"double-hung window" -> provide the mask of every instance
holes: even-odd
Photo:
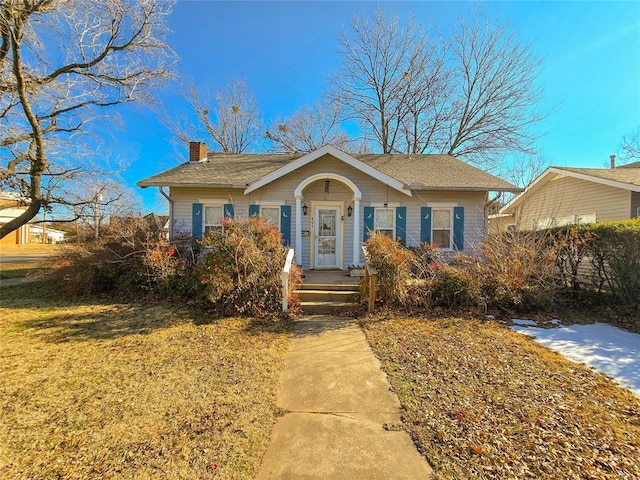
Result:
[[[279,206],[262,206],[260,210],[261,216],[268,221],[267,222],[276,226],[279,228],[280,226],[280,219],[281,215]]]
[[[441,248],[452,248],[451,242],[452,238],[451,229],[451,221],[452,213],[451,209],[435,209],[434,207],[432,214],[433,219],[432,222],[432,237],[431,242]]]
[[[221,204],[220,206],[204,206],[204,231],[205,235],[209,235],[215,233],[223,233],[222,221],[224,217],[224,208]]]
[[[375,212],[374,231],[379,234],[381,234],[395,240],[395,227],[394,223],[395,217],[395,210],[392,208],[375,208]]]

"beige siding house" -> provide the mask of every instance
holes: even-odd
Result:
[[[522,194],[516,197],[501,209],[499,214],[491,217],[492,230],[499,230],[511,225],[515,228],[525,230],[546,228],[566,225],[632,219],[640,216],[640,161],[632,164],[610,169],[575,168],[550,167],[527,187]]]
[[[173,238],[185,235],[201,238],[208,232],[220,229],[223,217],[244,218],[255,215],[262,215],[280,227],[284,242],[294,248],[297,263],[307,269],[342,269],[362,263],[360,256],[361,246],[371,231],[382,233],[413,247],[425,242],[435,243],[444,251],[471,251],[485,238],[487,229],[486,208],[489,191],[521,191],[517,187],[448,155],[403,155],[347,154],[329,145],[307,154],[230,154],[208,153],[204,144],[191,141],[189,162],[138,182],[139,187],[159,187],[170,202],[170,234]]]

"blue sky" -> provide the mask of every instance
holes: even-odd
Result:
[[[178,157],[169,132],[160,119],[163,113],[174,117],[189,113],[179,94],[191,80],[202,91],[223,87],[230,77],[242,78],[254,93],[267,124],[275,115],[286,116],[320,97],[329,75],[338,67],[338,44],[341,33],[348,29],[353,15],[368,16],[379,3],[361,1],[355,2],[257,2],[185,1],[179,0],[169,21],[168,41],[179,58],[177,70],[183,79],[160,96],[160,111],[151,111],[138,107],[127,107],[121,111],[122,124],[111,133],[109,141],[117,144],[130,165],[123,178],[143,199],[145,211],[167,211],[166,201],[153,189],[137,189],[135,181],[179,164],[184,157]],[[528,44],[543,61],[540,81],[546,98],[540,108],[554,111],[538,128],[544,135],[537,144],[549,164],[582,167],[604,167],[610,154],[615,153],[622,137],[640,125],[640,2],[486,2],[490,18],[510,21],[522,42]],[[403,17],[412,12],[420,22],[436,25],[445,33],[452,28],[458,16],[472,13],[480,4],[473,2],[383,2],[379,4]]]

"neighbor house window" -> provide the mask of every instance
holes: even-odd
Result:
[[[204,206],[205,213],[204,218],[204,231],[205,235],[217,232],[222,233],[223,231],[222,220],[224,217],[223,205],[218,206]]]
[[[451,209],[434,209],[432,213],[432,243],[442,248],[451,248]]]
[[[390,238],[393,239],[395,238],[394,230],[395,210],[392,208],[375,208],[375,214],[374,231],[379,234],[381,234]]]
[[[270,207],[272,206],[266,207],[268,206],[261,206],[261,216],[267,220],[270,223],[278,227],[280,226],[280,207],[276,206]]]

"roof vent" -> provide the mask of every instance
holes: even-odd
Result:
[[[195,142],[193,141],[189,143],[189,162],[195,162],[195,163],[207,160],[207,148],[205,143],[201,142]]]
[[[614,169],[615,167],[615,162],[616,156],[615,154],[611,154],[610,157],[610,165],[611,169]]]

